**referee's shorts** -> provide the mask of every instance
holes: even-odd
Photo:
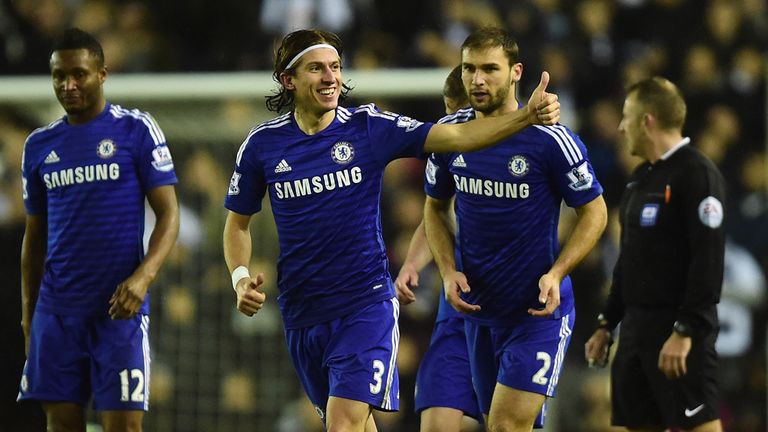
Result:
[[[718,362],[715,344],[719,328],[708,333],[693,336],[692,347],[686,361],[687,374],[678,379],[669,380],[658,367],[659,352],[671,333],[676,314],[675,309],[650,309],[628,308],[621,324],[618,349],[611,369],[612,424],[632,428],[658,427],[691,429],[696,426],[719,418],[719,393],[716,379]],[[717,313],[714,305],[712,313]]]

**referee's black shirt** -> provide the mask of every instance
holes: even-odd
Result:
[[[705,332],[717,327],[716,305],[720,298],[723,277],[725,184],[722,175],[713,163],[688,143],[688,138],[653,164],[646,162],[640,165],[632,175],[622,196],[620,210],[621,234],[620,255],[614,271],[613,282],[604,315],[609,327],[613,328],[622,320],[625,308],[668,308],[676,313],[676,319],[683,322],[696,332]]]

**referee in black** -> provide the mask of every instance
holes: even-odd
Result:
[[[621,236],[620,255],[614,271],[613,281],[605,309],[598,319],[597,329],[585,346],[586,359],[592,365],[605,366],[613,331],[620,322],[620,340],[611,370],[612,423],[636,431],[659,431],[674,428],[698,432],[721,432],[718,392],[716,381],[717,359],[715,344],[719,328],[716,306],[720,298],[723,277],[725,180],[714,164],[690,144],[690,139],[682,136],[686,105],[681,93],[673,83],[658,76],[636,83],[629,88],[623,109],[623,116],[619,129],[631,152],[645,160],[633,173],[623,193],[620,209]]]

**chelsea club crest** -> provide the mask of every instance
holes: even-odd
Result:
[[[100,158],[105,159],[111,158],[115,154],[116,150],[116,145],[112,140],[108,139],[103,139],[105,140],[100,141],[97,147],[97,153]]]
[[[508,165],[508,169],[511,174],[517,177],[521,177],[527,174],[529,170],[529,165],[525,157],[521,155],[515,155],[509,160]]]
[[[341,164],[347,164],[353,160],[354,154],[354,149],[349,142],[341,141],[343,142],[338,142],[333,146],[331,154],[332,158],[336,163]]]

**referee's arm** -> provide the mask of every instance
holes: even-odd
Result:
[[[703,167],[703,172],[686,175],[686,182],[689,189],[686,194],[685,211],[685,227],[690,255],[689,262],[681,265],[687,265],[688,271],[683,302],[678,313],[677,320],[690,328],[692,332],[705,334],[717,327],[717,316],[712,312],[715,305],[719,302],[723,280],[725,237],[723,208],[725,197],[725,187],[723,178],[714,167]]]

